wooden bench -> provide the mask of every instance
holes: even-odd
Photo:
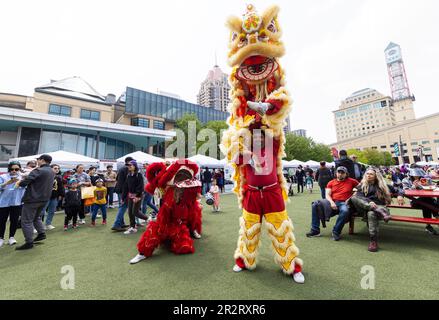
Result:
[[[424,224],[439,225],[439,219],[420,218],[416,217],[411,217],[401,216],[391,215],[391,217],[390,221],[394,221],[410,223]],[[353,215],[350,220],[349,223],[349,234],[352,235],[354,234],[355,220],[355,218],[362,217],[360,216]],[[419,208],[414,208],[409,205],[400,205],[392,204],[387,206],[388,208],[407,209],[411,209],[416,210]]]

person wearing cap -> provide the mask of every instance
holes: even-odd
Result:
[[[77,222],[78,216],[80,212],[82,203],[81,191],[78,187],[78,182],[75,178],[71,178],[68,182],[68,190],[65,194],[64,201],[65,218],[64,223],[64,231],[67,231],[69,223],[72,219],[73,226],[73,230],[77,228]]]
[[[329,182],[326,188],[326,200],[328,200],[333,210],[338,212],[338,217],[332,232],[332,239],[338,242],[341,238],[341,233],[345,223],[349,214],[349,210],[346,201],[351,198],[354,192],[354,188],[358,186],[359,182],[356,180],[348,177],[348,172],[347,167],[339,166],[336,171],[336,179]],[[312,223],[310,232],[305,235],[308,237],[320,237],[320,219],[316,207],[312,205]]]
[[[423,188],[421,181],[421,178],[424,178],[426,175],[425,171],[418,167],[414,167],[409,169],[409,176],[402,180],[403,190],[422,190]],[[413,208],[422,209],[423,217],[430,219],[434,216],[439,219],[438,213],[430,209],[412,202],[411,204]],[[421,197],[416,200],[432,206],[438,206],[437,200],[433,198],[425,198]],[[432,235],[439,235],[439,233],[429,224],[427,224],[425,230],[427,232]],[[427,183],[431,184],[431,180],[426,179]]]
[[[107,194],[107,188],[103,186],[104,184],[104,180],[102,179],[97,179],[96,182],[96,187],[94,191],[94,203],[91,210],[92,212],[92,217],[91,226],[95,226],[95,222],[99,208],[101,210],[103,219],[102,224],[106,226],[107,213],[106,208],[107,200],[106,202]]]
[[[41,220],[41,214],[52,194],[53,184],[55,174],[50,165],[52,161],[52,157],[47,154],[43,154],[37,159],[38,167],[31,172],[26,178],[16,183],[16,187],[26,187],[26,190],[22,199],[23,203],[21,222],[22,231],[25,239],[25,244],[16,248],[16,250],[25,250],[33,248],[34,242],[38,242],[46,239],[45,228]],[[33,231],[34,227],[38,233],[37,237],[33,240]]]

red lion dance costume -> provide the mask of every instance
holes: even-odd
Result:
[[[298,258],[299,251],[294,242],[293,225],[286,212],[285,203],[288,199],[285,179],[282,172],[282,159],[285,155],[284,148],[285,138],[283,129],[291,108],[291,101],[285,86],[285,76],[278,60],[284,53],[284,46],[280,40],[281,32],[277,18],[279,8],[275,6],[270,7],[260,16],[252,5],[248,5],[246,14],[242,18],[230,17],[227,24],[231,32],[229,47],[228,63],[233,68],[230,77],[232,103],[229,106],[230,116],[228,120],[229,128],[223,135],[221,147],[224,154],[235,170],[235,192],[238,196],[239,205],[243,212],[240,222],[240,230],[237,248],[234,256],[236,264],[233,269],[237,272],[247,269],[254,270],[256,266],[262,221],[264,218],[273,249],[276,263],[280,266],[285,274],[293,276],[294,281],[301,283],[305,281],[302,271],[302,260]],[[257,137],[265,138],[265,145],[261,142],[257,146]],[[272,143],[267,146],[267,137]],[[253,144],[247,142],[253,140]]]
[[[194,163],[187,160],[179,160],[168,167],[163,163],[155,163],[148,166],[146,174],[148,183],[144,190],[152,194],[156,188],[164,189],[163,203],[160,208],[156,221],[151,221],[148,225],[146,230],[142,235],[137,245],[139,254],[129,262],[132,264],[136,263],[152,255],[154,250],[161,244],[165,242],[169,243],[170,249],[174,254],[185,254],[194,253],[193,239],[191,238],[191,234],[197,235],[201,234],[201,220],[202,212],[200,204],[197,200],[201,191],[201,182],[194,177],[198,171],[198,166]]]

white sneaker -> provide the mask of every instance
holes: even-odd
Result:
[[[4,242],[4,240],[2,239],[0,239],[0,248],[3,246]]]
[[[78,224],[82,225],[86,223],[85,220],[86,219],[80,219]]]
[[[34,227],[33,232],[35,234],[39,233],[38,232]]]
[[[102,218],[102,215],[101,214],[97,214],[96,218]]]
[[[46,230],[52,230],[56,228],[52,225],[46,225]]]
[[[233,268],[234,273],[235,272],[239,272],[243,271],[243,268],[239,267],[236,263]]]
[[[125,236],[126,235],[137,233],[137,229],[135,228],[130,227],[127,231],[124,232]]]
[[[130,260],[130,264],[135,264],[147,258],[143,255],[139,254],[137,254],[134,258]]]
[[[201,235],[195,230],[194,229],[193,234],[194,238],[199,239],[201,238]]]
[[[301,284],[303,284],[305,282],[305,278],[303,274],[300,272],[298,272],[293,274],[293,279],[296,283]]]
[[[10,246],[15,245],[17,242],[14,237],[10,237],[8,242]]]

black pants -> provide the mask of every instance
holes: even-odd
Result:
[[[14,237],[18,226],[19,217],[21,212],[21,206],[10,206],[12,207],[0,208],[0,239],[4,239],[5,232],[6,230],[6,225],[8,217],[10,218],[10,222],[9,237]]]
[[[73,223],[75,226],[76,222],[77,224],[78,214],[80,214],[81,207],[84,207],[82,206],[76,206],[72,207],[65,207],[65,217],[64,226],[68,226],[68,224],[73,218]]]
[[[81,206],[79,208],[79,219],[85,219],[85,199],[82,199],[81,202]]]
[[[136,203],[131,199],[128,199],[128,213],[130,221],[130,227],[135,228],[136,224],[135,219],[135,217],[145,220],[149,220],[147,219],[149,218],[140,211],[142,200],[141,200]]]
[[[300,181],[300,179],[297,184],[297,190],[298,194],[300,192],[304,193],[303,192],[304,186],[304,181]],[[301,191],[300,190],[301,188]]]
[[[438,214],[434,213],[433,212],[433,211],[427,208],[424,208],[418,204],[414,203],[411,205],[415,208],[422,208],[423,216],[423,218],[427,218],[431,219],[433,216],[434,214],[435,216]],[[425,203],[427,203],[433,206],[436,206],[437,204],[435,199],[433,198],[419,198],[419,200]]]

